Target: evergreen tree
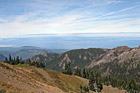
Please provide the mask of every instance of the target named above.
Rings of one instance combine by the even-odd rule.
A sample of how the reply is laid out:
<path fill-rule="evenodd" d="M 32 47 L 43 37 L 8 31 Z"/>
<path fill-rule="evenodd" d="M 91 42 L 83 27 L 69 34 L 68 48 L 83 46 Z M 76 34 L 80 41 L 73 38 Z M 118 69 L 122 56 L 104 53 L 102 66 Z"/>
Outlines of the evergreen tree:
<path fill-rule="evenodd" d="M 85 92 L 89 92 L 89 90 L 88 86 L 85 85 L 83 89 Z"/>
<path fill-rule="evenodd" d="M 129 91 L 132 91 L 136 89 L 136 81 L 133 77 L 128 84 L 127 87 L 128 92 Z"/>
<path fill-rule="evenodd" d="M 7 57 L 5 57 L 5 61 L 3 62 L 8 63 L 8 61 Z"/>
<path fill-rule="evenodd" d="M 72 71 L 70 65 L 70 63 L 66 64 L 65 63 L 65 68 L 63 73 L 65 74 L 72 75 Z"/>
<path fill-rule="evenodd" d="M 15 65 L 16 61 L 15 56 L 12 62 L 12 65 Z"/>
<path fill-rule="evenodd" d="M 92 72 L 90 72 L 89 81 L 89 86 L 90 90 L 95 91 L 95 85 L 94 87 L 95 81 L 94 73 Z"/>
<path fill-rule="evenodd" d="M 20 62 L 19 56 L 17 56 L 16 59 L 16 64 L 19 64 Z"/>
<path fill-rule="evenodd" d="M 140 93 L 140 85 L 138 85 L 138 93 Z"/>
<path fill-rule="evenodd" d="M 97 89 L 98 87 L 97 91 L 100 92 L 101 92 L 101 91 L 103 88 L 103 84 L 101 83 L 97 85 Z"/>
<path fill-rule="evenodd" d="M 82 93 L 82 89 L 83 89 L 82 85 L 80 85 L 81 93 Z"/>
<path fill-rule="evenodd" d="M 76 68 L 74 72 L 74 75 L 81 76 L 81 69 L 77 68 Z"/>
<path fill-rule="evenodd" d="M 122 86 L 123 89 L 126 89 L 127 82 L 125 81 L 123 81 Z"/>
<path fill-rule="evenodd" d="M 12 64 L 12 58 L 10 54 L 9 55 L 9 64 Z"/>
<path fill-rule="evenodd" d="M 15 56 L 13 60 L 15 62 L 16 61 Z"/>
<path fill-rule="evenodd" d="M 89 71 L 90 73 L 89 69 L 85 69 L 86 74 L 86 78 L 89 79 Z"/>
<path fill-rule="evenodd" d="M 86 92 L 89 92 L 89 89 L 87 85 Z"/>
<path fill-rule="evenodd" d="M 86 72 L 85 67 L 82 72 L 82 77 L 85 78 L 86 78 Z"/>
<path fill-rule="evenodd" d="M 24 60 L 23 62 L 22 58 L 21 56 L 19 61 L 21 61 L 18 63 L 23 64 L 24 64 Z"/>
<path fill-rule="evenodd" d="M 27 63 L 30 65 L 31 65 L 31 60 L 29 59 Z"/>

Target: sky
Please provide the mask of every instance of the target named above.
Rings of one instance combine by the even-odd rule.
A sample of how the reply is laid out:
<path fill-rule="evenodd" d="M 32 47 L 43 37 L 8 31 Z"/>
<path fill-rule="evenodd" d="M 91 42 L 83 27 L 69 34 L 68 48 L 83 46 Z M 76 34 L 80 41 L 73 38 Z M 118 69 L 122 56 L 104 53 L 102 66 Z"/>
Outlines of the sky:
<path fill-rule="evenodd" d="M 133 35 L 137 35 L 137 33 L 140 33 L 140 0 L 0 0 L 0 38 L 7 38 L 28 36 L 37 35 L 50 34 L 61 35 L 79 33 L 84 33 L 88 34 L 99 33 L 103 34 L 104 33 L 130 33 L 131 36 L 134 31 Z"/>

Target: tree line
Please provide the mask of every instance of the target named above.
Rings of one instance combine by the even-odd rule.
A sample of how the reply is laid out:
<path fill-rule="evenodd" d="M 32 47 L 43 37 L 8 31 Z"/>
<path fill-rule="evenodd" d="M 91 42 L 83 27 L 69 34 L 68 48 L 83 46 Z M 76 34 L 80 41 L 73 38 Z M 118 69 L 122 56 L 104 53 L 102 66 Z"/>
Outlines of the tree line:
<path fill-rule="evenodd" d="M 103 88 L 103 85 L 111 86 L 115 88 L 117 88 L 121 90 L 125 90 L 130 93 L 140 93 L 140 84 L 137 84 L 135 79 L 134 78 L 127 80 L 129 79 L 123 80 L 121 80 L 114 77 L 109 76 L 111 75 L 106 76 L 102 76 L 102 74 L 93 70 L 94 69 L 83 68 L 85 69 L 76 68 L 73 72 L 70 65 L 70 63 L 66 63 L 68 64 L 65 64 L 65 68 L 63 73 L 65 74 L 72 75 L 72 74 L 75 75 L 88 79 L 89 79 L 89 85 L 87 86 L 81 86 L 80 84 L 81 93 L 82 93 L 82 89 L 85 92 L 89 92 L 89 90 L 91 90 L 97 92 L 101 92 Z"/>
<path fill-rule="evenodd" d="M 25 64 L 29 64 L 29 65 L 38 67 L 45 68 L 45 64 L 41 62 L 35 61 L 31 61 L 30 59 L 28 60 L 23 60 L 22 57 L 16 56 L 18 57 L 14 57 L 12 58 L 10 54 L 8 58 L 6 57 L 5 56 L 5 61 L 4 62 L 12 65 Z"/>

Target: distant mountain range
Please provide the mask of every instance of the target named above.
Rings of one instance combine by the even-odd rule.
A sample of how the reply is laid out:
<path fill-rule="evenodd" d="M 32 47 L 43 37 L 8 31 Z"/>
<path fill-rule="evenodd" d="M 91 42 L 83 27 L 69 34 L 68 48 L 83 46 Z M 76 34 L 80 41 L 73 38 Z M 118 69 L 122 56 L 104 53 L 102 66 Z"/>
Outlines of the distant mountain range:
<path fill-rule="evenodd" d="M 19 56 L 23 58 L 23 59 L 27 59 L 31 56 L 40 54 L 44 52 L 53 53 L 62 53 L 66 51 L 67 50 L 61 49 L 48 49 L 32 46 L 24 46 L 20 47 L 0 47 L 0 54 L 1 54 L 0 58 L 1 56 L 0 60 L 3 61 L 4 61 L 5 57 L 8 57 L 9 55 L 9 54 L 13 57 Z"/>
<path fill-rule="evenodd" d="M 134 77 L 139 83 L 140 81 L 140 60 L 140 47 L 138 48 L 130 48 L 126 46 L 121 46 L 116 48 L 110 49 L 94 48 L 84 49 L 80 49 L 68 51 L 60 54 L 52 54 L 45 52 L 41 54 L 34 56 L 30 57 L 30 60 L 33 61 L 38 61 L 43 62 L 45 63 L 47 68 L 52 69 L 58 71 L 62 71 L 65 66 L 65 62 L 66 63 L 70 62 L 71 64 L 72 69 L 77 68 L 90 68 L 100 72 L 104 76 L 109 75 L 113 77 L 117 77 L 119 79 L 128 79 Z"/>

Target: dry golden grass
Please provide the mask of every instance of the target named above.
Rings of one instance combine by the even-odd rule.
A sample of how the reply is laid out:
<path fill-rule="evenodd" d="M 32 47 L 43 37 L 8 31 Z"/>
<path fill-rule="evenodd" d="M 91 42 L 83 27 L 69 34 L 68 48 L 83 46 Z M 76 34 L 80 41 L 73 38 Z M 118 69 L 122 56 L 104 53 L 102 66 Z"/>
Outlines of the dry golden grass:
<path fill-rule="evenodd" d="M 43 69 L 34 67 L 35 66 L 30 66 L 26 64 L 13 66 L 5 63 L 0 62 L 0 93 L 3 91 L 6 91 L 10 93 L 40 93 L 41 91 L 45 93 L 79 93 L 80 91 L 80 85 L 88 85 L 88 79 L 86 79 L 73 75 L 66 75 L 56 71 Z M 104 86 L 104 88 L 101 93 L 127 93 L 123 90 L 120 90 L 116 88 L 110 87 L 112 86 Z M 90 93 L 93 93 L 91 90 Z"/>
<path fill-rule="evenodd" d="M 23 64 L 24 65 L 18 65 L 14 66 L 4 63 L 0 62 L 0 81 L 4 83 L 6 85 L 4 86 L 0 85 L 0 89 L 3 90 L 9 91 L 13 91 L 13 93 L 16 93 L 17 91 L 21 93 L 23 92 L 26 93 L 35 92 L 33 93 L 38 93 L 42 91 L 46 93 L 61 93 L 66 92 L 79 93 L 80 91 L 79 85 L 85 85 L 85 82 L 79 79 L 74 76 L 66 75 L 59 72 L 38 68 L 31 66 Z M 10 87 L 7 86 L 10 85 Z"/>
<path fill-rule="evenodd" d="M 103 89 L 101 93 L 128 93 L 124 90 L 119 90 L 118 88 L 114 88 L 110 86 L 105 86 L 104 84 Z"/>

